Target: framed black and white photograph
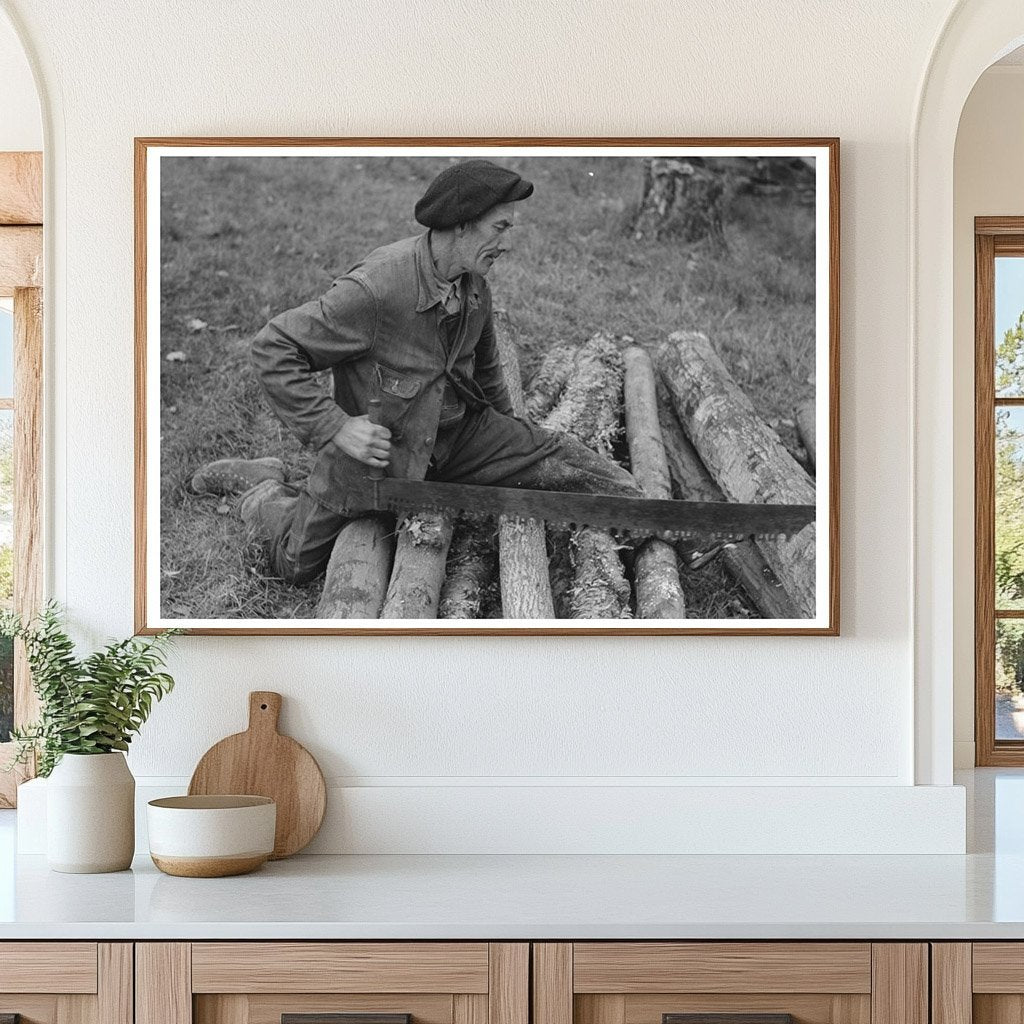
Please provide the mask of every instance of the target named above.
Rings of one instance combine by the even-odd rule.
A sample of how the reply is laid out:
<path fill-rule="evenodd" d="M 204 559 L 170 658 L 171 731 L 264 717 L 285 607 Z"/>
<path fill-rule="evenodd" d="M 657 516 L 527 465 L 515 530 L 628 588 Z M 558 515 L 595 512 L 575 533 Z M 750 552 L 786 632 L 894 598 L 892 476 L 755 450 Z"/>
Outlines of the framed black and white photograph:
<path fill-rule="evenodd" d="M 136 629 L 144 633 L 177 626 L 198 633 L 838 634 L 838 139 L 136 139 Z"/>

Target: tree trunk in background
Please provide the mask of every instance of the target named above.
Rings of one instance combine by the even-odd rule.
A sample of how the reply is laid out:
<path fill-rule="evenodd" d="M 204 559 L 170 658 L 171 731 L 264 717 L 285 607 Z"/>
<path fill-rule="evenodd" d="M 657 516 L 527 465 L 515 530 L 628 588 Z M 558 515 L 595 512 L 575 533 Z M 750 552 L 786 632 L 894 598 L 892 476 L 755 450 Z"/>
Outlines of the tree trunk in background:
<path fill-rule="evenodd" d="M 571 434 L 599 453 L 611 457 L 611 446 L 619 427 L 622 405 L 623 359 L 613 338 L 600 333 L 593 336 L 580 350 L 571 375 L 558 403 L 542 424 L 546 428 Z M 631 589 L 626 579 L 617 544 L 608 532 L 587 528 L 574 532 L 570 546 L 573 558 L 574 574 L 568 597 L 571 618 L 617 618 L 630 617 L 629 601 Z"/>
<path fill-rule="evenodd" d="M 517 410 L 517 414 L 533 421 L 537 422 L 549 413 L 557 402 L 571 373 L 579 347 L 560 343 L 546 354 L 539 369 L 529 383 L 529 392 L 522 410 Z"/>
<path fill-rule="evenodd" d="M 422 513 L 407 517 L 400 526 L 393 567 L 381 618 L 437 618 L 441 588 L 444 581 L 447 555 L 452 536 L 452 520 L 449 515 L 437 513 Z"/>
<path fill-rule="evenodd" d="M 510 619 L 550 619 L 555 617 L 551 587 L 544 524 L 539 521 L 501 517 L 499 523 L 499 566 L 503 617 Z M 495 325 L 497 343 L 514 414 L 524 416 L 525 403 L 517 352 L 506 326 L 499 317 Z"/>
<path fill-rule="evenodd" d="M 336 539 L 326 572 L 322 591 L 315 616 L 322 619 L 379 618 L 388 586 L 394 552 L 391 517 L 368 516 L 350 521 L 344 526 Z"/>
<path fill-rule="evenodd" d="M 654 369 L 648 353 L 636 346 L 631 346 L 624 354 L 625 371 L 624 388 L 625 422 L 632 473 L 648 497 L 658 499 L 671 498 L 671 480 L 659 423 Z M 665 542 L 652 537 L 642 544 L 637 551 L 634 565 L 637 617 L 645 619 L 683 619 L 686 614 L 675 549 Z"/>
<path fill-rule="evenodd" d="M 657 363 L 678 417 L 704 464 L 729 501 L 814 505 L 816 499 L 814 483 L 781 444 L 776 434 L 763 421 L 713 349 L 706 336 L 696 332 L 676 332 L 658 348 Z M 761 539 L 757 542 L 766 560 L 798 608 L 801 617 L 814 617 L 816 604 L 815 573 L 816 530 L 813 523 L 791 539 Z"/>
<path fill-rule="evenodd" d="M 441 590 L 438 617 L 444 619 L 480 619 L 495 586 L 497 565 L 493 524 L 462 521 L 456 524 L 446 564 L 446 576 Z"/>
<path fill-rule="evenodd" d="M 811 469 L 816 471 L 816 429 L 815 404 L 813 400 L 802 403 L 795 411 L 795 417 L 797 429 L 801 442 L 807 451 Z"/>
<path fill-rule="evenodd" d="M 725 242 L 723 225 L 724 209 L 730 197 L 731 187 L 725 174 L 710 169 L 702 158 L 662 157 L 644 159 L 640 206 L 634 224 L 634 238 L 639 239 L 675 235 L 690 243 L 707 238 L 721 246 Z"/>
<path fill-rule="evenodd" d="M 671 400 L 663 384 L 658 384 L 658 412 L 667 460 L 680 498 L 687 500 L 717 502 L 724 500 L 724 496 L 707 471 L 683 430 L 671 406 Z M 799 611 L 767 564 L 757 547 L 750 540 L 724 547 L 722 561 L 727 571 L 741 586 L 763 617 L 773 619 L 799 618 Z M 688 542 L 684 550 L 692 554 L 692 543 Z"/>

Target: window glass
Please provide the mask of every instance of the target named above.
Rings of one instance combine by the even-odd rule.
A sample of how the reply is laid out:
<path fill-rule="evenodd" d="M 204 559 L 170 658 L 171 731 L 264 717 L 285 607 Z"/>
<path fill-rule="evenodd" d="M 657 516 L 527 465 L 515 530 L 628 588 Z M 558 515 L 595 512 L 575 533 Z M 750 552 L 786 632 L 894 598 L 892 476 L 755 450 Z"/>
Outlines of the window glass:
<path fill-rule="evenodd" d="M 996 740 L 1024 740 L 1024 621 L 1017 619 L 998 619 L 996 623 Z"/>
<path fill-rule="evenodd" d="M 13 314 L 10 309 L 0 306 L 0 398 L 13 398 Z"/>
<path fill-rule="evenodd" d="M 1024 257 L 1011 256 L 995 258 L 995 386 L 997 398 L 1024 397 Z"/>
<path fill-rule="evenodd" d="M 1024 407 L 998 407 L 995 412 L 995 610 L 1024 609 Z"/>

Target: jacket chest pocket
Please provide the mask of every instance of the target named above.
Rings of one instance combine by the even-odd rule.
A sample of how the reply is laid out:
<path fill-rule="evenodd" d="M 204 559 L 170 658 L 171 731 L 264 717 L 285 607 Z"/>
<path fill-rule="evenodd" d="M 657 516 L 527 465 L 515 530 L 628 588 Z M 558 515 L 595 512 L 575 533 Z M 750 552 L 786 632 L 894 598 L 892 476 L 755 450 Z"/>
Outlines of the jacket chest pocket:
<path fill-rule="evenodd" d="M 382 405 L 382 423 L 391 431 L 394 440 L 400 440 L 408 418 L 414 405 L 416 398 L 422 390 L 423 382 L 417 378 L 394 370 L 378 362 L 377 371 L 380 386 Z"/>

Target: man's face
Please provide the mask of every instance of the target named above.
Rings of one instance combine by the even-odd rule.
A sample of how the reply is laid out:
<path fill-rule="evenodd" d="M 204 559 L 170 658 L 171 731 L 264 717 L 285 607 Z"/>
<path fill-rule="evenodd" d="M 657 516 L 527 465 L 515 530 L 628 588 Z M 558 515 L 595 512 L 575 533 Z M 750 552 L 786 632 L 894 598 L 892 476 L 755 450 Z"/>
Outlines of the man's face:
<path fill-rule="evenodd" d="M 505 203 L 492 208 L 474 222 L 463 227 L 457 235 L 456 240 L 460 264 L 465 270 L 485 276 L 497 260 L 511 249 L 511 232 L 514 225 L 514 203 Z"/>

